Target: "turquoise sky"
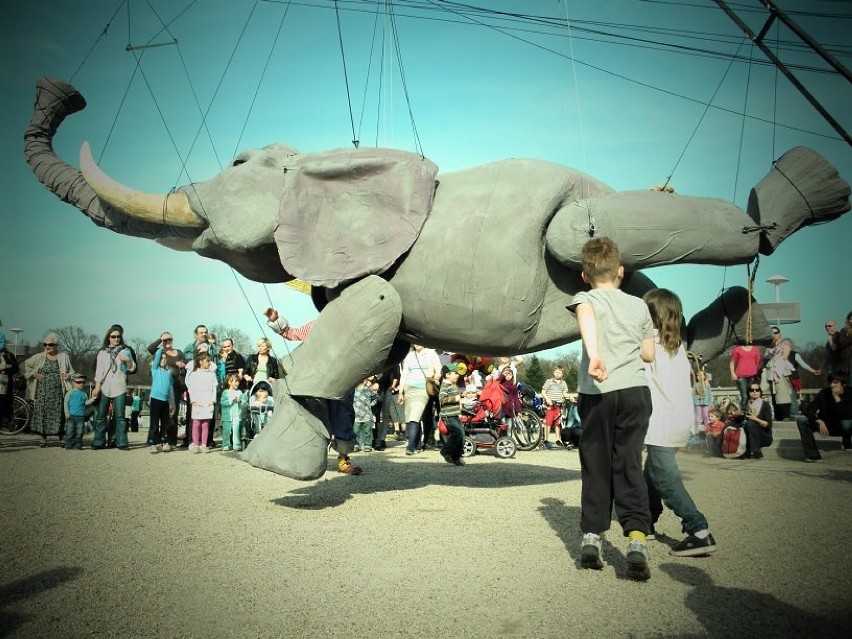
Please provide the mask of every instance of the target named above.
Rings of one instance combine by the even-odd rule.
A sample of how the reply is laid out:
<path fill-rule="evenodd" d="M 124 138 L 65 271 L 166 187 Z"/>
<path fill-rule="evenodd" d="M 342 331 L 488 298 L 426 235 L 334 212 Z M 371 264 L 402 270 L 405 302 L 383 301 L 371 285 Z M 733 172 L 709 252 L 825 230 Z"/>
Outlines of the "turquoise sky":
<path fill-rule="evenodd" d="M 744 206 L 750 188 L 768 172 L 772 160 L 796 144 L 814 147 L 852 180 L 852 151 L 710 0 L 658 1 L 622 0 L 478 0 L 467 5 L 427 0 L 394 1 L 395 28 L 371 0 L 330 1 L 256 2 L 252 0 L 13 2 L 6 5 L 0 35 L 5 115 L 0 122 L 0 164 L 7 189 L 1 229 L 6 274 L 0 281 L 0 318 L 4 329 L 22 327 L 22 340 L 37 341 L 49 326 L 78 325 L 101 336 L 113 321 L 124 325 L 129 336 L 151 339 L 167 328 L 186 341 L 196 323 L 235 325 L 255 337 L 261 332 L 256 315 L 272 303 L 297 324 L 317 315 L 306 297 L 281 285 L 264 286 L 236 277 L 226 265 L 97 228 L 75 209 L 60 202 L 34 179 L 22 157 L 22 137 L 32 111 L 35 79 L 42 74 L 72 80 L 90 106 L 64 123 L 54 143 L 59 154 L 76 166 L 80 143 L 87 139 L 103 168 L 114 178 L 136 188 L 156 192 L 211 176 L 239 150 L 281 141 L 306 152 L 351 146 L 353 121 L 360 144 L 416 150 L 412 118 L 424 153 L 445 172 L 508 157 L 536 157 L 576 167 L 620 190 L 641 189 L 670 180 L 680 193 L 723 198 Z M 803 321 L 784 330 L 799 343 L 823 340 L 823 319 L 841 319 L 852 307 L 848 253 L 852 236 L 852 214 L 832 223 L 800 231 L 759 263 L 757 301 L 774 302 L 774 289 L 763 280 L 778 273 L 791 279 L 781 290 L 781 300 L 800 302 Z M 852 87 L 782 27 L 780 57 L 804 68 L 794 71 L 848 130 L 852 130 Z M 851 67 L 852 4 L 825 0 L 777 1 L 801 26 Z M 652 279 L 682 295 L 688 317 L 710 303 L 725 286 L 746 284 L 746 267 L 676 266 L 651 270 Z M 757 0 L 729 3 L 757 31 L 767 16 Z M 538 19 L 473 11 L 470 6 L 523 14 Z M 124 47 L 173 42 L 178 43 L 128 53 Z M 389 46 L 395 30 L 399 53 Z"/>

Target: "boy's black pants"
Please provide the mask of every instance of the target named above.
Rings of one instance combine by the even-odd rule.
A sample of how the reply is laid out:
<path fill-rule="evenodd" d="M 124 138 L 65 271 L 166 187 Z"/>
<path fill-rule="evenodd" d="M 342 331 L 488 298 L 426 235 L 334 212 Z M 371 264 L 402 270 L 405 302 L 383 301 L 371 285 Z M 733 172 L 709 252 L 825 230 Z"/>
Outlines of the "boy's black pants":
<path fill-rule="evenodd" d="M 579 449 L 580 453 L 582 482 L 581 503 L 581 530 L 585 533 L 601 533 L 609 530 L 614 504 L 618 521 L 626 535 L 630 531 L 635 530 L 648 534 L 651 524 L 647 489 L 642 472 L 642 450 L 651 412 L 651 397 L 648 387 L 640 386 L 595 395 L 579 394 L 578 405 L 583 431 Z"/>

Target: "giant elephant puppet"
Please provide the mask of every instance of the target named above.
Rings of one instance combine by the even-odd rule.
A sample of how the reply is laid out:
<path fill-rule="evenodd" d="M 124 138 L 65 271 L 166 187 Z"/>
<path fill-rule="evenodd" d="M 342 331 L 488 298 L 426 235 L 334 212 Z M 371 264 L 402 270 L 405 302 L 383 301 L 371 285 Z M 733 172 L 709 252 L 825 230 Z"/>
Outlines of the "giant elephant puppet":
<path fill-rule="evenodd" d="M 782 240 L 803 226 L 836 218 L 850 210 L 850 188 L 831 165 L 812 149 L 797 147 L 784 154 L 751 193 L 746 212 L 723 200 L 684 196 L 653 190 L 618 193 L 591 176 L 555 163 L 528 159 L 510 159 L 439 176 L 437 167 L 426 158 L 390 149 L 349 149 L 303 155 L 280 143 L 242 153 L 223 172 L 206 182 L 187 185 L 168 195 L 141 194 L 110 179 L 94 164 L 87 143 L 82 146 L 79 171 L 63 161 L 53 152 L 52 139 L 65 117 L 86 107 L 79 91 L 61 80 L 38 79 L 35 112 L 25 135 L 25 156 L 37 178 L 63 200 L 80 209 L 97 224 L 120 233 L 154 239 L 164 245 L 224 261 L 251 280 L 276 283 L 297 278 L 312 285 L 319 316 L 309 339 L 284 363 L 287 375 L 274 391 L 279 407 L 272 422 L 250 446 L 252 464 L 304 480 L 324 473 L 327 433 L 313 398 L 340 398 L 362 378 L 402 359 L 410 341 L 458 352 L 486 355 L 531 352 L 566 344 L 580 337 L 577 324 L 565 308 L 583 287 L 579 272 L 579 250 L 592 233 L 611 237 L 618 243 L 628 273 L 622 288 L 639 296 L 654 284 L 639 269 L 673 263 L 729 265 L 750 263 L 759 253 L 771 254 Z M 717 312 L 701 312 L 688 326 L 688 334 L 706 361 L 744 339 L 750 298 L 746 289 L 733 289 Z M 771 335 L 759 310 L 751 316 L 752 343 L 768 342 Z M 334 376 L 316 368 L 316 361 L 335 361 Z"/>

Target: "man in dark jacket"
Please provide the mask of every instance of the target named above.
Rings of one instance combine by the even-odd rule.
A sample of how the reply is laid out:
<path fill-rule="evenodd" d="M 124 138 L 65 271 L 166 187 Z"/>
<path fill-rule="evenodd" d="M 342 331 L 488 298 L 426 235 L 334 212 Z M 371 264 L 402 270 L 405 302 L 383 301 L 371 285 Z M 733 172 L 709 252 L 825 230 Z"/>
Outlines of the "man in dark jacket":
<path fill-rule="evenodd" d="M 823 436 L 841 436 L 843 451 L 852 451 L 852 396 L 846 392 L 847 384 L 845 374 L 835 372 L 828 375 L 828 387 L 821 390 L 806 411 L 807 415 L 798 415 L 796 418 L 806 462 L 814 462 L 821 461 L 822 457 L 816 444 L 814 433 L 818 431 Z"/>

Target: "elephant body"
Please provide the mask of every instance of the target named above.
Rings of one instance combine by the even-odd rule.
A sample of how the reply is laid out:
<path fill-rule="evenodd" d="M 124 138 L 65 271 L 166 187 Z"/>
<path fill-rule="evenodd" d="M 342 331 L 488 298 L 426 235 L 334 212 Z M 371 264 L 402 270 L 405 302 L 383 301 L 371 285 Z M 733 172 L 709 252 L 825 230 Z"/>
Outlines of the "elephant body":
<path fill-rule="evenodd" d="M 638 296 L 655 285 L 639 271 L 650 266 L 679 263 L 731 265 L 751 262 L 759 252 L 770 255 L 782 240 L 803 226 L 836 218 L 849 210 L 849 186 L 826 160 L 811 150 L 800 146 L 784 154 L 749 196 L 748 213 L 723 200 L 683 196 L 661 191 L 617 193 L 597 179 L 561 165 L 532 159 L 510 159 L 443 175 L 427 158 L 390 149 L 349 149 L 304 155 L 281 143 L 241 153 L 222 173 L 205 182 L 187 185 L 166 196 L 138 193 L 111 180 L 95 164 L 85 143 L 78 171 L 53 153 L 52 139 L 64 117 L 85 107 L 85 100 L 69 83 L 42 78 L 37 81 L 36 109 L 25 136 L 25 157 L 40 182 L 102 226 L 224 261 L 248 278 L 266 283 L 300 279 L 312 285 L 320 315 L 310 339 L 295 354 L 284 385 L 275 391 L 298 397 L 340 398 L 364 377 L 402 359 L 407 344 L 413 341 L 446 350 L 481 355 L 531 352 L 568 343 L 580 337 L 577 324 L 565 308 L 584 286 L 580 276 L 579 251 L 590 235 L 608 235 L 618 243 L 627 275 L 621 288 Z M 749 297 L 746 289 L 732 289 L 712 313 L 699 313 L 687 328 L 706 361 L 745 338 L 745 324 L 752 325 L 752 343 L 769 342 L 769 327 L 758 309 L 748 323 Z M 303 406 L 276 425 L 275 419 L 252 446 L 273 455 L 252 457 L 259 466 L 303 478 L 323 473 L 318 464 L 306 473 L 302 465 L 279 460 L 274 450 L 298 422 L 305 427 L 299 446 L 314 442 L 317 461 L 324 456 L 317 418 Z M 316 370 L 315 361 L 336 361 L 333 379 Z"/>

